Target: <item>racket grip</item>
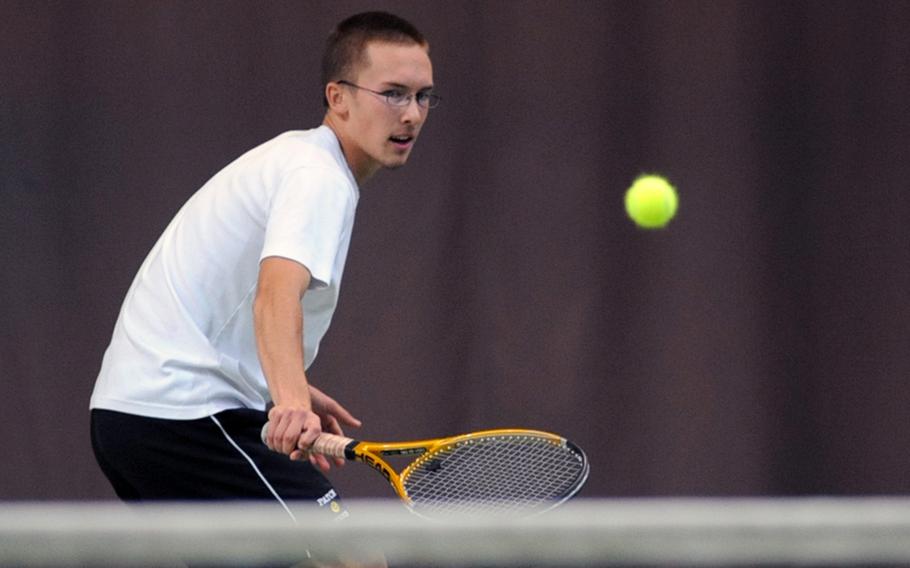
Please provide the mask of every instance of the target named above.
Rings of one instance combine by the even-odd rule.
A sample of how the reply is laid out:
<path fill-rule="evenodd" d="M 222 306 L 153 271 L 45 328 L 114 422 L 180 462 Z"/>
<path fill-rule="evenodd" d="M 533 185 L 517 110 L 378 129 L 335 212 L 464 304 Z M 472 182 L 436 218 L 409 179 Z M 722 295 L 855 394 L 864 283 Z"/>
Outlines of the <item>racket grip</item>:
<path fill-rule="evenodd" d="M 354 439 L 325 432 L 319 435 L 309 450 L 310 452 L 330 457 L 346 459 L 345 449 Z M 269 422 L 265 422 L 261 431 L 261 438 L 263 443 L 267 445 L 267 438 Z"/>
<path fill-rule="evenodd" d="M 329 433 L 322 433 L 315 441 L 310 450 L 311 451 L 329 457 L 345 459 L 346 455 L 345 449 L 353 440 L 349 438 Z"/>

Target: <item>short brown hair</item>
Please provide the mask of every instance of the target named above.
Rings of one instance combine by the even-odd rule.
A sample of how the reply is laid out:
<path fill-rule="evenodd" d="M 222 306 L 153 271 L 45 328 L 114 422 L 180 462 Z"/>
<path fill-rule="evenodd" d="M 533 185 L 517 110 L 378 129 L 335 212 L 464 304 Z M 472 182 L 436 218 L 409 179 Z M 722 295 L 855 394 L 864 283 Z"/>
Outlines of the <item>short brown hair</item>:
<path fill-rule="evenodd" d="M 330 82 L 345 79 L 356 66 L 364 62 L 365 49 L 368 43 L 374 41 L 403 44 L 416 44 L 428 48 L 428 42 L 415 26 L 402 18 L 386 12 L 373 11 L 357 14 L 340 22 L 328 38 L 322 62 L 322 89 Z M 323 96 L 324 103 L 327 107 L 327 102 Z"/>

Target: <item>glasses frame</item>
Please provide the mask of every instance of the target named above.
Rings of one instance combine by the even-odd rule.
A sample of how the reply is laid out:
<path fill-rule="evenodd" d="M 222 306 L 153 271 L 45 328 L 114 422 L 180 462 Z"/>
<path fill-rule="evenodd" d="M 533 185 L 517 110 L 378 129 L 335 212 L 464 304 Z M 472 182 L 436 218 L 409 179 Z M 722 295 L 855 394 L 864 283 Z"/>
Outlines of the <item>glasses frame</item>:
<path fill-rule="evenodd" d="M 393 96 L 384 92 L 371 89 L 358 85 L 346 80 L 337 80 L 337 84 L 344 85 L 368 92 L 381 98 L 387 104 L 392 107 L 399 108 L 404 108 L 410 105 L 411 101 L 415 100 L 420 108 L 427 109 L 434 108 L 443 100 L 439 96 L 432 92 L 422 91 L 405 95 L 405 98 L 398 102 L 393 101 Z M 421 95 L 425 102 L 421 104 Z"/>

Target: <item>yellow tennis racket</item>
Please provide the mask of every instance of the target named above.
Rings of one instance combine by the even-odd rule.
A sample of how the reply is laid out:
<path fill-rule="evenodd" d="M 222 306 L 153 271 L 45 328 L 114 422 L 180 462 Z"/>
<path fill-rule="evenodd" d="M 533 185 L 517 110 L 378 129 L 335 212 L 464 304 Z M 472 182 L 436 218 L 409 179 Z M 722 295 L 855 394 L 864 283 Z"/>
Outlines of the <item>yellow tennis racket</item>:
<path fill-rule="evenodd" d="M 502 429 L 481 431 L 445 438 L 394 443 L 370 442 L 324 433 L 319 436 L 310 450 L 321 455 L 365 463 L 383 475 L 401 499 L 418 515 L 433 518 L 460 515 L 519 517 L 533 515 L 555 507 L 569 499 L 579 491 L 587 479 L 589 467 L 585 454 L 577 445 L 555 434 L 540 431 L 519 429 Z M 396 472 L 385 459 L 392 456 L 417 456 L 404 470 Z M 268 428 L 267 422 L 261 431 L 264 442 Z"/>

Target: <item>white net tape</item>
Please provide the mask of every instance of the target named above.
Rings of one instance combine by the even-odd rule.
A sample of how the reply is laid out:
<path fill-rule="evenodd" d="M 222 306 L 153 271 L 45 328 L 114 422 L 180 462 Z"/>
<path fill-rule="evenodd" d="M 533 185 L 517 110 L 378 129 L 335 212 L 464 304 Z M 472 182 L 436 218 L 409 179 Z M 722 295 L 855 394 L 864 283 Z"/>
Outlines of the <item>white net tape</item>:
<path fill-rule="evenodd" d="M 128 507 L 117 504 L 7 504 L 0 507 L 0 566 L 172 566 L 180 563 L 229 566 L 289 565 L 307 558 L 310 551 L 319 558 L 337 550 L 352 558 L 369 558 L 381 550 L 393 566 L 563 566 L 649 565 L 726 566 L 763 565 L 910 565 L 910 499 L 667 499 L 576 501 L 542 515 L 518 521 L 470 519 L 430 522 L 409 513 L 397 502 L 350 502 L 351 516 L 340 522 L 327 521 L 325 511 L 299 512 L 297 526 L 275 505 L 234 504 L 205 506 L 175 505 Z"/>

